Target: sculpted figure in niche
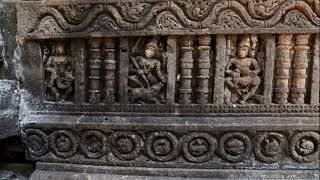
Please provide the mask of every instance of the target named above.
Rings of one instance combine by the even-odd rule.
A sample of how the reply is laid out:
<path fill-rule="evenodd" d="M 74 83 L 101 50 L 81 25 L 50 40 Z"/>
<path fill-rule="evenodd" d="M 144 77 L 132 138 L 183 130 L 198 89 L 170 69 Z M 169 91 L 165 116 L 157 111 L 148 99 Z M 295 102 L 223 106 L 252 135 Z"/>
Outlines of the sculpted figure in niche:
<path fill-rule="evenodd" d="M 253 99 L 257 99 L 258 95 L 255 94 L 260 84 L 260 78 L 258 75 L 261 70 L 256 59 L 254 58 L 255 54 L 253 50 L 257 47 L 257 37 L 253 36 L 252 37 L 248 36 L 243 36 L 238 45 L 236 53 L 236 57 L 231 58 L 228 63 L 226 67 L 225 90 L 225 104 L 237 104 L 235 103 L 245 104 L 249 100 Z"/>
<path fill-rule="evenodd" d="M 64 43 L 60 41 L 58 42 L 57 42 L 54 48 L 53 55 L 49 57 L 48 56 L 48 49 L 45 50 L 45 70 L 48 76 L 46 85 L 49 91 L 49 95 L 53 101 L 59 102 L 62 101 L 70 101 L 72 98 L 71 94 L 72 95 L 74 91 L 74 87 L 73 89 L 74 83 L 74 64 L 71 58 L 72 57 L 66 56 L 65 51 Z"/>
<path fill-rule="evenodd" d="M 162 66 L 166 60 L 166 56 L 161 52 L 159 45 L 159 38 L 154 37 L 145 45 L 144 49 L 143 56 L 130 56 L 129 77 L 129 83 L 128 87 L 129 95 L 129 100 L 131 103 L 146 104 L 159 104 L 164 103 L 165 99 L 164 95 L 162 92 L 163 88 L 167 82 L 165 73 L 164 72 L 164 68 Z M 137 45 L 141 39 L 138 39 L 136 46 L 132 49 L 137 49 Z"/>

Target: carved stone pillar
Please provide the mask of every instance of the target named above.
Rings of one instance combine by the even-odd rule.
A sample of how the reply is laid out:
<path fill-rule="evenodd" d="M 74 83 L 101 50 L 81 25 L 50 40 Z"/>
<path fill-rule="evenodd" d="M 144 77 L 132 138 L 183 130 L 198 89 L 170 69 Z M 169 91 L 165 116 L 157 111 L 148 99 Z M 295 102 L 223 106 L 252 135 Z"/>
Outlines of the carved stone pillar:
<path fill-rule="evenodd" d="M 290 99 L 291 103 L 296 104 L 302 104 L 305 102 L 306 84 L 307 73 L 308 63 L 308 50 L 311 48 L 308 46 L 310 34 L 300 34 L 295 37 L 295 48 L 294 46 L 295 53 L 292 66 L 292 76 L 291 95 Z"/>
<path fill-rule="evenodd" d="M 274 99 L 275 103 L 280 104 L 286 104 L 288 101 L 289 86 L 290 70 L 291 62 L 290 53 L 292 46 L 291 44 L 293 35 L 291 34 L 282 34 L 278 36 L 277 56 L 275 69 L 276 67 L 275 78 L 275 95 Z"/>
<path fill-rule="evenodd" d="M 89 69 L 89 95 L 89 103 L 94 104 L 99 103 L 101 100 L 101 94 L 100 85 L 101 75 L 100 77 L 102 64 L 101 57 L 101 48 L 100 50 L 101 44 L 101 40 L 97 38 L 92 38 L 90 41 L 90 50 Z"/>
<path fill-rule="evenodd" d="M 197 97 L 196 102 L 199 104 L 204 104 L 208 103 L 209 84 L 210 72 L 210 51 L 211 47 L 210 46 L 211 40 L 211 36 L 209 35 L 204 35 L 198 37 L 199 46 L 197 48 L 198 52 L 197 63 L 197 74 L 198 72 L 197 79 L 197 87 L 196 91 L 197 93 Z"/>
<path fill-rule="evenodd" d="M 193 58 L 192 56 L 193 47 L 193 40 L 190 36 L 186 36 L 181 39 L 180 54 L 179 64 L 180 68 L 180 73 L 181 77 L 180 78 L 179 97 L 179 103 L 182 104 L 186 104 L 191 103 L 191 99 L 192 89 L 191 85 L 192 81 Z"/>
<path fill-rule="evenodd" d="M 104 57 L 105 55 L 104 62 L 104 81 L 105 79 L 104 88 L 104 99 L 105 103 L 113 103 L 115 100 L 115 74 L 116 69 L 115 44 L 114 40 L 111 38 L 105 38 L 104 41 Z"/>

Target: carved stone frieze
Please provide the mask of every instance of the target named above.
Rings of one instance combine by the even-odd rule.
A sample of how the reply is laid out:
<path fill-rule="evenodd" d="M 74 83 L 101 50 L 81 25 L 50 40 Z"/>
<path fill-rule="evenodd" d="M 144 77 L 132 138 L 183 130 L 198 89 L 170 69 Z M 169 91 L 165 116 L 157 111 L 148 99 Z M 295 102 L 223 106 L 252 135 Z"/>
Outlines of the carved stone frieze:
<path fill-rule="evenodd" d="M 20 2 L 18 6 L 20 18 L 19 25 L 20 34 L 24 36 L 44 38 L 59 34 L 63 36 L 85 36 L 94 33 L 103 33 L 107 35 L 115 36 L 118 30 L 123 35 L 128 35 L 133 32 L 154 35 L 155 30 L 162 33 L 186 34 L 195 34 L 199 29 L 203 33 L 230 33 L 235 31 L 241 31 L 241 28 L 255 32 L 272 32 L 281 27 L 281 31 L 296 32 L 304 31 L 307 27 L 309 32 L 319 32 L 320 15 L 318 5 L 319 1 L 308 1 L 300 0 L 296 1 L 288 0 L 247 1 L 241 0 L 231 0 L 227 1 L 217 0 L 213 1 L 203 0 L 192 1 L 188 0 L 162 1 L 147 1 L 129 2 L 116 2 L 110 1 L 103 3 L 98 1 L 86 2 L 88 5 L 74 4 L 72 2 L 58 3 L 54 1 L 46 2 L 40 5 L 36 1 L 29 3 Z M 23 12 L 27 12 L 28 16 L 23 16 Z"/>
<path fill-rule="evenodd" d="M 21 60 L 21 98 L 23 103 L 22 132 L 29 159 L 38 162 L 38 167 L 45 171 L 67 167 L 64 171 L 78 171 L 82 173 L 90 168 L 95 172 L 109 173 L 110 168 L 124 173 L 123 168 L 140 168 L 160 172 L 167 169 L 167 174 L 174 175 L 178 171 L 203 172 L 207 171 L 218 172 L 233 170 L 278 170 L 285 175 L 290 170 L 304 170 L 310 172 L 318 170 L 320 144 L 319 140 L 320 86 L 319 76 L 320 18 L 319 0 L 120 0 L 69 1 L 65 0 L 19 0 L 17 4 L 17 22 L 22 55 Z"/>
<path fill-rule="evenodd" d="M 28 128 L 24 130 L 24 137 L 30 158 L 34 160 L 42 160 L 51 159 L 55 161 L 72 163 L 77 161 L 85 164 L 89 162 L 94 162 L 99 165 L 118 164 L 121 162 L 127 162 L 148 165 L 150 161 L 159 165 L 165 162 L 183 162 L 185 165 L 192 164 L 206 163 L 206 168 L 212 165 L 210 162 L 219 160 L 223 164 L 227 165 L 228 163 L 235 164 L 243 162 L 264 164 L 266 165 L 276 163 L 288 163 L 293 165 L 298 162 L 303 163 L 317 163 L 320 145 L 318 132 L 311 131 L 279 132 L 271 132 L 259 131 L 255 133 L 231 131 L 226 132 L 220 131 L 214 132 L 182 132 L 178 133 L 169 131 L 130 131 L 129 129 L 125 131 L 120 131 L 88 130 L 81 130 L 82 133 L 64 129 L 48 129 Z"/>

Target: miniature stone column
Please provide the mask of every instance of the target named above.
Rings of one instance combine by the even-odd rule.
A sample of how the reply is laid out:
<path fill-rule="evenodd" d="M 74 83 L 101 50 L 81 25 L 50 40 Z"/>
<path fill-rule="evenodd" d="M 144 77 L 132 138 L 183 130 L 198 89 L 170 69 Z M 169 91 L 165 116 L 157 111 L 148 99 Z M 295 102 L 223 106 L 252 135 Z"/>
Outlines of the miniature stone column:
<path fill-rule="evenodd" d="M 309 41 L 310 34 L 300 34 L 295 37 L 295 48 L 294 46 L 295 53 L 293 61 L 292 70 L 292 84 L 290 89 L 291 91 L 290 101 L 294 104 L 304 104 L 304 100 L 306 91 L 306 80 L 307 76 L 308 60 L 308 50 L 310 49 L 308 45 Z"/>
<path fill-rule="evenodd" d="M 288 103 L 289 84 L 291 60 L 290 56 L 290 52 L 292 47 L 291 44 L 293 35 L 291 34 L 282 34 L 278 36 L 278 40 L 277 53 L 276 64 L 275 69 L 276 67 L 275 78 L 275 85 L 274 92 L 275 90 L 274 102 L 278 104 L 284 104 Z"/>
<path fill-rule="evenodd" d="M 198 38 L 199 46 L 197 47 L 198 51 L 197 64 L 198 71 L 196 72 L 198 73 L 197 78 L 197 90 L 196 88 L 197 96 L 196 103 L 200 104 L 204 104 L 208 103 L 209 84 L 210 72 L 210 51 L 211 47 L 210 46 L 211 40 L 211 36 L 209 35 L 204 35 L 199 37 Z"/>
<path fill-rule="evenodd" d="M 179 103 L 182 104 L 186 104 L 191 103 L 191 99 L 192 87 L 191 85 L 192 79 L 193 59 L 192 54 L 193 46 L 192 48 L 193 43 L 193 39 L 189 36 L 186 36 L 181 39 L 180 53 L 180 57 L 179 62 L 181 76 L 180 78 L 179 97 Z"/>
<path fill-rule="evenodd" d="M 113 39 L 111 38 L 105 38 L 104 41 L 104 53 L 105 57 L 104 62 L 104 78 L 105 82 L 104 82 L 105 100 L 104 98 L 105 103 L 114 103 L 115 99 L 115 75 L 116 67 L 115 52 L 116 52 L 115 48 L 115 44 Z"/>
<path fill-rule="evenodd" d="M 94 38 L 90 39 L 90 48 L 89 71 L 89 103 L 94 104 L 99 103 L 101 99 L 100 81 L 101 77 L 101 63 L 102 65 L 101 56 L 101 50 L 100 48 L 101 44 L 101 40 L 97 38 Z"/>

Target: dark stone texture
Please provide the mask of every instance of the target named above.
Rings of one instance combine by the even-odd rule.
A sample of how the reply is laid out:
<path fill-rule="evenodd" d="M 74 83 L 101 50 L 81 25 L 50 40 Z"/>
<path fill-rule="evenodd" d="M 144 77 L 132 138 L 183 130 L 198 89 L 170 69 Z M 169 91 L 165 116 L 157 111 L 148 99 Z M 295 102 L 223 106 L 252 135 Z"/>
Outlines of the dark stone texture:
<path fill-rule="evenodd" d="M 319 76 L 320 14 L 319 1 L 291 0 L 278 1 L 206 0 L 193 1 L 185 0 L 145 0 L 137 1 L 97 0 L 93 1 L 79 0 L 74 1 L 62 0 L 21 0 L 16 3 L 0 3 L 0 140 L 21 133 L 21 138 L 26 147 L 26 158 L 38 164 L 31 179 L 163 179 L 198 178 L 253 179 L 318 179 L 320 142 Z M 3 172 L 0 176 L 11 178 L 11 172 Z"/>
<path fill-rule="evenodd" d="M 15 80 L 16 78 L 16 71 L 17 59 L 19 55 L 15 52 L 15 50 L 17 46 L 17 28 L 16 11 L 15 4 L 13 3 L 9 3 L 1 1 L 0 2 L 0 65 L 2 60 L 3 62 L 4 67 L 0 72 L 3 71 L 3 75 L 5 79 Z M 0 77 L 1 79 L 1 74 Z"/>
<path fill-rule="evenodd" d="M 3 139 L 12 136 L 21 134 L 20 133 L 19 116 L 18 114 L 20 98 L 18 87 L 18 85 L 16 81 L 4 80 L 0 80 L 0 139 Z"/>
<path fill-rule="evenodd" d="M 93 179 L 102 180 L 112 179 L 113 180 L 119 179 L 130 180 L 175 180 L 215 179 L 307 179 L 314 180 L 319 179 L 319 172 L 316 170 L 305 171 L 301 170 L 257 170 L 231 169 L 227 170 L 199 169 L 162 168 L 146 168 L 132 167 L 128 168 L 124 167 L 100 167 L 79 165 L 67 164 L 55 164 L 37 163 L 37 169 L 31 177 L 31 180 L 40 180 L 45 179 L 49 180 L 60 179 L 73 179 L 78 178 L 81 180 Z M 86 169 L 86 173 L 83 173 L 83 169 Z"/>

